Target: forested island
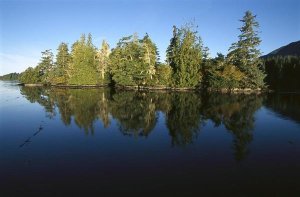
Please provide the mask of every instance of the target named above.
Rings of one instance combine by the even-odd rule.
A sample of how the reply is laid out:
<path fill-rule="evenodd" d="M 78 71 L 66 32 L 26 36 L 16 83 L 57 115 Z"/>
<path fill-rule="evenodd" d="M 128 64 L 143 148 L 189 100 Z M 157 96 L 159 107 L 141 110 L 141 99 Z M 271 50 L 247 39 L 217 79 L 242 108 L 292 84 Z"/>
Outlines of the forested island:
<path fill-rule="evenodd" d="M 21 74 L 18 73 L 11 73 L 4 75 L 0 76 L 0 80 L 6 81 L 7 80 L 18 80 L 19 79 L 19 75 Z"/>
<path fill-rule="evenodd" d="M 19 78 L 20 82 L 26 85 L 43 85 L 73 87 L 98 86 L 110 86 L 139 89 L 197 89 L 213 91 L 258 91 L 270 89 L 279 89 L 288 85 L 291 80 L 294 85 L 290 90 L 299 90 L 299 77 L 296 76 L 300 67 L 300 60 L 299 56 L 286 57 L 270 56 L 261 59 L 261 53 L 258 48 L 261 42 L 258 33 L 259 25 L 255 16 L 248 10 L 241 20 L 242 24 L 237 42 L 232 44 L 227 55 L 218 53 L 216 58 L 210 58 L 208 47 L 204 46 L 194 24 L 187 24 L 179 28 L 173 25 L 173 36 L 167 49 L 165 63 L 160 62 L 158 49 L 147 33 L 141 38 L 136 34 L 121 38 L 115 48 L 111 49 L 108 43 L 104 40 L 100 48 L 95 47 L 91 34 L 83 35 L 72 45 L 70 51 L 67 43 L 62 42 L 58 47 L 55 58 L 50 49 L 43 51 L 39 64 L 35 67 L 30 67 L 20 74 Z M 288 71 L 281 73 L 282 67 Z M 295 76 L 288 80 L 289 76 Z"/>

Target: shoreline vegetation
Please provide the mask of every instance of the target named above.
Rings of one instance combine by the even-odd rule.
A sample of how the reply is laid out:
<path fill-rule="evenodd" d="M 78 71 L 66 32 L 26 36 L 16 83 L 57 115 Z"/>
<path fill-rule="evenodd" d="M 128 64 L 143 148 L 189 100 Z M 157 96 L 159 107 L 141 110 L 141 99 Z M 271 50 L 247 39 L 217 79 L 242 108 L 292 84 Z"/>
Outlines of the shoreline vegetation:
<path fill-rule="evenodd" d="M 135 34 L 120 39 L 115 48 L 111 49 L 108 43 L 104 40 L 100 48 L 95 47 L 93 43 L 91 33 L 87 37 L 83 34 L 71 47 L 70 53 L 67 43 L 61 43 L 58 48 L 55 60 L 51 49 L 42 52 L 42 56 L 39 64 L 35 68 L 30 67 L 20 74 L 19 81 L 26 86 L 39 86 L 72 87 L 76 88 L 91 87 L 103 87 L 110 86 L 123 89 L 154 90 L 174 90 L 179 91 L 198 90 L 224 92 L 254 92 L 267 91 L 268 89 L 264 82 L 266 75 L 263 68 L 262 60 L 260 59 L 261 53 L 258 47 L 261 41 L 258 35 L 258 30 L 259 26 L 255 16 L 248 10 L 241 20 L 242 24 L 238 41 L 232 44 L 226 56 L 220 53 L 214 58 L 209 58 L 209 48 L 204 46 L 201 38 L 198 33 L 194 24 L 189 23 L 179 28 L 173 25 L 173 34 L 166 52 L 166 63 L 161 63 L 159 59 L 159 53 L 155 44 L 147 33 L 141 39 Z"/>

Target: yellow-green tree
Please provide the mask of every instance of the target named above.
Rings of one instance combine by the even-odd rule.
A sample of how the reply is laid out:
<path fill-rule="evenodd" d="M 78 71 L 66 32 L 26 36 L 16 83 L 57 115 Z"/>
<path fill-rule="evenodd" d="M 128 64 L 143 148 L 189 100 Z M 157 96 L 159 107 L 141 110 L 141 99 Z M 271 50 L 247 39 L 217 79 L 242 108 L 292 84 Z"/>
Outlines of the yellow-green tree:
<path fill-rule="evenodd" d="M 71 54 L 71 61 L 70 66 L 68 70 L 69 78 L 68 83 L 72 85 L 94 85 L 98 83 L 98 77 L 96 56 L 97 52 L 92 42 L 92 37 L 90 33 L 87 38 L 84 34 L 83 34 L 80 39 L 73 44 Z"/>
<path fill-rule="evenodd" d="M 52 75 L 53 75 L 51 82 L 53 84 L 67 84 L 68 79 L 69 77 L 67 73 L 67 70 L 70 64 L 70 62 L 71 58 L 69 53 L 68 46 L 66 43 L 62 42 L 59 46 L 57 50 L 56 60 Z"/>

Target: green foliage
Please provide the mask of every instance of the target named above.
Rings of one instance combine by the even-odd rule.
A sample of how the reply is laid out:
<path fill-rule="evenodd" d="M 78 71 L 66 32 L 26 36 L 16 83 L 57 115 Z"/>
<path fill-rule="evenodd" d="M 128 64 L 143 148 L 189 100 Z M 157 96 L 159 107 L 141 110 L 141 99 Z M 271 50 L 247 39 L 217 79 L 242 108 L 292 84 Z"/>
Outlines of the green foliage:
<path fill-rule="evenodd" d="M 73 44 L 71 54 L 71 62 L 68 71 L 70 78 L 69 76 L 68 84 L 75 85 L 94 85 L 99 83 L 98 78 L 99 78 L 97 70 L 97 65 L 96 58 L 95 58 L 97 53 L 96 49 L 92 43 L 92 38 L 91 34 L 89 34 L 87 40 L 85 35 L 83 34 L 80 39 Z"/>
<path fill-rule="evenodd" d="M 243 73 L 235 66 L 227 62 L 222 54 L 218 53 L 216 58 L 207 61 L 204 67 L 205 73 L 205 82 L 206 88 L 219 89 L 231 89 L 238 88 L 240 83 L 243 79 L 244 77 L 244 73 Z"/>
<path fill-rule="evenodd" d="M 172 69 L 169 65 L 163 64 L 159 64 L 158 66 L 157 64 L 156 70 L 156 74 L 155 76 L 157 80 L 156 84 L 158 85 L 169 86 L 171 85 L 172 81 L 171 76 L 172 78 Z"/>
<path fill-rule="evenodd" d="M 179 88 L 229 89 L 240 88 L 263 88 L 265 75 L 262 70 L 262 65 L 259 57 L 261 52 L 257 48 L 260 43 L 257 29 L 259 26 L 255 16 L 248 10 L 242 20 L 243 26 L 240 28 L 241 34 L 237 43 L 233 43 L 226 58 L 222 54 L 212 60 L 209 56 L 209 48 L 203 46 L 202 41 L 192 23 L 179 28 L 173 25 L 173 34 L 166 52 L 166 64 L 159 63 L 159 54 L 156 46 L 147 33 L 142 39 L 138 38 L 137 34 L 121 38 L 114 49 L 110 50 L 109 44 L 104 40 L 99 50 L 93 45 L 91 33 L 87 37 L 83 34 L 71 47 L 71 53 L 69 53 L 67 43 L 61 43 L 57 49 L 56 62 L 53 64 L 53 55 L 51 50 L 44 51 L 40 62 L 36 68 L 26 70 L 20 78 L 23 82 L 38 83 L 57 85 L 61 84 L 70 85 L 101 85 L 114 84 L 122 86 L 165 86 Z"/>
<path fill-rule="evenodd" d="M 142 56 L 143 62 L 145 65 L 146 63 L 147 82 L 150 83 L 153 81 L 153 78 L 156 73 L 156 67 L 159 59 L 158 56 L 158 50 L 155 44 L 153 43 L 148 34 L 147 33 L 141 41 L 142 43 L 142 50 L 143 58 Z"/>
<path fill-rule="evenodd" d="M 261 54 L 260 50 L 257 48 L 261 41 L 258 35 L 258 31 L 259 25 L 256 20 L 256 16 L 249 11 L 246 11 L 245 15 L 241 21 L 243 25 L 240 29 L 241 33 L 239 36 L 239 40 L 237 43 L 233 43 L 229 50 L 229 53 L 227 57 L 228 62 L 233 65 L 237 67 L 240 71 L 244 73 L 245 75 L 243 79 L 240 84 L 241 88 L 264 88 L 264 81 L 265 75 L 260 68 L 261 62 L 260 58 Z"/>
<path fill-rule="evenodd" d="M 71 57 L 69 53 L 68 46 L 66 43 L 61 43 L 58 48 L 57 51 L 55 66 L 53 70 L 52 75 L 51 84 L 67 84 L 67 83 L 69 76 L 67 72 L 71 59 Z"/>
<path fill-rule="evenodd" d="M 2 76 L 0 76 L 0 80 L 18 80 L 20 75 L 19 73 L 10 73 Z"/>
<path fill-rule="evenodd" d="M 274 57 L 269 57 L 266 59 L 264 59 L 264 63 L 265 69 L 267 76 L 265 80 L 270 89 L 280 91 L 300 91 L 300 57 L 298 56 L 272 56 Z"/>
<path fill-rule="evenodd" d="M 53 74 L 54 65 L 53 62 L 53 54 L 50 49 L 49 49 L 42 52 L 41 60 L 35 68 L 30 67 L 25 70 L 25 71 L 21 73 L 19 78 L 20 82 L 30 84 L 40 84 L 38 83 L 45 84 L 50 84 L 52 80 Z"/>
<path fill-rule="evenodd" d="M 28 67 L 30 68 L 28 68 L 22 73 L 21 73 L 19 78 L 20 82 L 28 84 L 34 84 L 41 83 L 41 79 L 40 74 L 38 69 L 36 68 Z"/>
<path fill-rule="evenodd" d="M 202 75 L 201 75 L 202 49 L 202 44 L 201 37 L 197 36 L 197 32 L 194 30 L 192 25 L 187 25 L 179 29 L 174 26 L 173 29 L 173 37 L 170 42 L 170 44 L 167 50 L 167 61 L 173 70 L 173 84 L 177 87 L 195 87 L 200 84 Z"/>
<path fill-rule="evenodd" d="M 53 54 L 51 50 L 52 49 L 48 49 L 40 53 L 42 53 L 42 54 L 40 62 L 35 69 L 37 69 L 39 73 L 39 76 L 40 80 L 43 84 L 47 84 L 51 83 L 51 81 L 53 77 L 52 72 L 53 74 L 54 67 L 53 58 Z"/>
<path fill-rule="evenodd" d="M 112 50 L 110 57 L 111 64 L 110 68 L 111 68 L 112 79 L 114 80 L 116 84 L 125 86 L 128 85 L 145 85 L 151 83 L 156 72 L 156 66 L 158 57 L 157 53 L 157 49 L 154 43 L 152 42 L 147 34 L 143 39 L 138 39 L 137 35 L 135 35 L 121 38 L 118 43 L 116 48 Z"/>

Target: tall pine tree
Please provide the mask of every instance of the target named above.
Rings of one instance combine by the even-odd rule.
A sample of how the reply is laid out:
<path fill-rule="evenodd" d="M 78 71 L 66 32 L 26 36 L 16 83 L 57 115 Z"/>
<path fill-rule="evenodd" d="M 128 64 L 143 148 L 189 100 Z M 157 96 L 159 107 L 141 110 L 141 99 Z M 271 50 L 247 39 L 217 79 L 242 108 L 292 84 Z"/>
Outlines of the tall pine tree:
<path fill-rule="evenodd" d="M 42 52 L 41 51 L 42 55 L 40 62 L 36 68 L 34 69 L 37 69 L 39 73 L 39 75 L 41 82 L 46 84 L 51 83 L 51 79 L 52 75 L 51 74 L 53 70 L 54 66 L 53 59 L 53 54 L 51 50 L 52 49 L 48 49 L 46 50 Z"/>
<path fill-rule="evenodd" d="M 59 46 L 57 50 L 58 51 L 56 57 L 55 68 L 53 72 L 54 77 L 53 78 L 52 83 L 57 84 L 66 84 L 68 79 L 67 70 L 69 66 L 71 58 L 69 53 L 68 46 L 66 43 L 62 42 Z"/>
<path fill-rule="evenodd" d="M 258 31 L 259 25 L 256 20 L 256 16 L 249 11 L 247 11 L 244 16 L 242 20 L 240 20 L 243 24 L 241 28 L 239 28 L 241 34 L 238 36 L 239 38 L 238 42 L 232 44 L 229 50 L 229 53 L 227 57 L 228 62 L 233 65 L 237 67 L 240 71 L 244 73 L 245 75 L 243 79 L 240 84 L 240 88 L 260 88 L 264 87 L 264 81 L 265 75 L 261 69 L 260 70 L 261 61 L 260 59 L 261 53 L 258 47 L 261 41 L 258 35 Z"/>

